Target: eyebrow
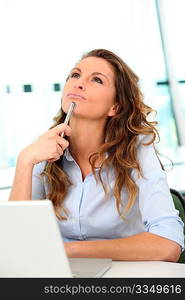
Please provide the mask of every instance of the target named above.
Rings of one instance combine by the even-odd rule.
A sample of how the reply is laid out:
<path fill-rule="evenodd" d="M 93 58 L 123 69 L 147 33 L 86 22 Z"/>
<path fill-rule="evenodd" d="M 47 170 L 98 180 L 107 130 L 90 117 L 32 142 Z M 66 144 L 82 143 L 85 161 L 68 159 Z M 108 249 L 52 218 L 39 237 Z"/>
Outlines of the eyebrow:
<path fill-rule="evenodd" d="M 90 75 L 101 75 L 104 76 L 109 82 L 109 78 L 104 74 L 100 72 L 94 72 Z M 76 67 L 72 69 L 72 71 L 76 69 L 77 70 L 80 72 L 82 72 L 80 68 Z"/>

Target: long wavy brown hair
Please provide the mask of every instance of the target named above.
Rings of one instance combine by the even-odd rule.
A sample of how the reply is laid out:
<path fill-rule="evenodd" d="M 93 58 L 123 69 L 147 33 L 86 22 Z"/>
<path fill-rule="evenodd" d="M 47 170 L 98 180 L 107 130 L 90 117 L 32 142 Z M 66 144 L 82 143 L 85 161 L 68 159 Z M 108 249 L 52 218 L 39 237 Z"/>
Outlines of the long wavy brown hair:
<path fill-rule="evenodd" d="M 139 86 L 139 78 L 120 57 L 112 52 L 105 49 L 95 49 L 82 56 L 81 60 L 88 57 L 96 57 L 105 59 L 113 68 L 115 75 L 115 102 L 117 106 L 116 116 L 108 117 L 104 130 L 104 142 L 96 153 L 92 154 L 89 159 L 95 179 L 100 181 L 106 194 L 107 190 L 106 186 L 102 179 L 101 174 L 103 167 L 113 167 L 115 172 L 114 194 L 116 207 L 120 216 L 124 218 L 124 212 L 128 211 L 133 205 L 137 197 L 138 189 L 136 184 L 131 175 L 131 170 L 135 169 L 139 176 L 143 176 L 141 168 L 137 159 L 137 147 L 139 135 L 146 135 L 150 136 L 149 141 L 146 146 L 154 142 L 158 133 L 155 127 L 157 122 L 147 120 L 148 114 L 154 110 L 143 103 L 143 95 Z M 42 174 L 47 176 L 49 187 L 49 193 L 47 196 L 53 203 L 57 216 L 61 219 L 66 219 L 67 212 L 63 204 L 65 198 L 68 192 L 69 186 L 72 184 L 69 177 L 62 168 L 62 163 L 63 155 L 59 160 L 54 162 L 48 162 Z M 51 128 L 63 122 L 66 115 L 61 106 L 59 113 L 54 119 L 54 124 Z M 124 188 L 128 196 L 127 205 L 123 207 L 121 196 L 121 191 Z M 101 167 L 98 169 L 98 177 L 95 172 L 95 164 L 98 157 L 102 162 Z"/>

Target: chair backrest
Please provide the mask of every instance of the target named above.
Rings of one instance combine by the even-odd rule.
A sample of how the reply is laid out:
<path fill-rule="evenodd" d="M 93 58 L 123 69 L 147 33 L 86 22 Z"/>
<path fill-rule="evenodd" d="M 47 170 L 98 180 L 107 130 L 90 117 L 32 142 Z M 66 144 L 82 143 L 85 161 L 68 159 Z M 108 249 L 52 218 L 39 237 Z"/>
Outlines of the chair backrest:
<path fill-rule="evenodd" d="M 174 189 L 170 189 L 171 194 L 174 202 L 175 208 L 179 211 L 179 215 L 182 220 L 184 223 L 184 235 L 185 233 L 185 200 L 181 193 L 178 191 Z M 181 263 L 185 263 L 185 249 L 181 254 L 181 255 L 178 262 Z"/>

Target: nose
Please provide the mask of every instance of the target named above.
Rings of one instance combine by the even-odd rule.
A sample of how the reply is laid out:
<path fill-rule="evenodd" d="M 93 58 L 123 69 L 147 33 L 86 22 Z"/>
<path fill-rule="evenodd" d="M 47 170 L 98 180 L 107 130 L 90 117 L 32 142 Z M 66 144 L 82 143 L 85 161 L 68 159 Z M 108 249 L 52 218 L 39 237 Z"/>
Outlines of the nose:
<path fill-rule="evenodd" d="M 76 81 L 74 84 L 74 87 L 81 90 L 85 90 L 85 85 L 84 81 L 80 78 L 77 80 Z"/>

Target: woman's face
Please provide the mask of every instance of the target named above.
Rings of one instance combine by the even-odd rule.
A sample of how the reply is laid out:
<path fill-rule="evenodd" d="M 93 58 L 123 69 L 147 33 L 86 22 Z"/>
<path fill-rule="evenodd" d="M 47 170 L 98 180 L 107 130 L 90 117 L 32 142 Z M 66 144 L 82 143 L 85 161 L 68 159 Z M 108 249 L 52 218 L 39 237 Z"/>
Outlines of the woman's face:
<path fill-rule="evenodd" d="M 115 81 L 115 77 L 114 72 L 112 67 L 105 59 L 94 57 L 89 57 L 82 60 L 73 68 L 65 85 L 63 90 L 62 101 L 62 108 L 66 114 L 71 102 L 75 102 L 76 106 L 73 114 L 79 117 L 86 119 L 96 120 L 101 119 L 105 119 L 109 116 L 113 116 L 115 113 L 115 87 L 114 83 Z"/>

